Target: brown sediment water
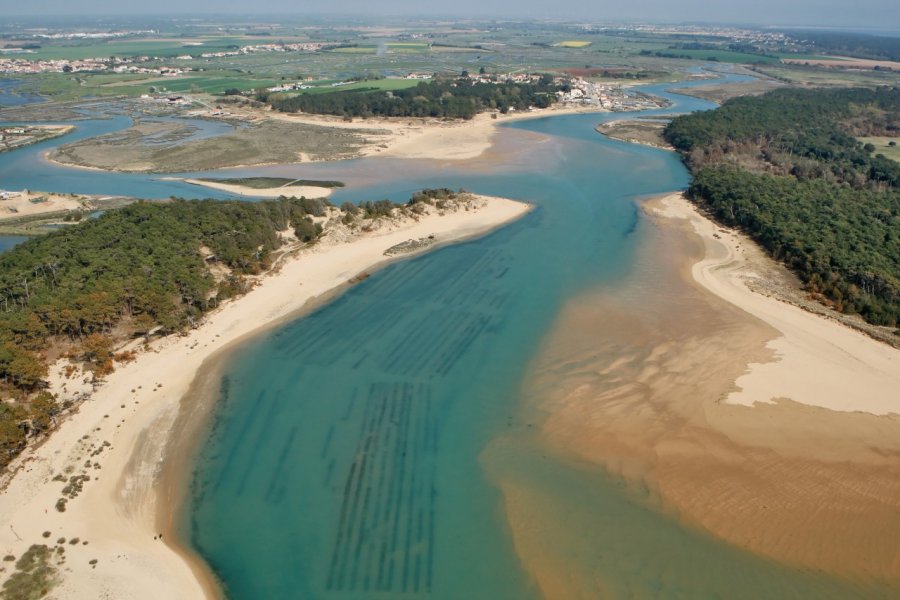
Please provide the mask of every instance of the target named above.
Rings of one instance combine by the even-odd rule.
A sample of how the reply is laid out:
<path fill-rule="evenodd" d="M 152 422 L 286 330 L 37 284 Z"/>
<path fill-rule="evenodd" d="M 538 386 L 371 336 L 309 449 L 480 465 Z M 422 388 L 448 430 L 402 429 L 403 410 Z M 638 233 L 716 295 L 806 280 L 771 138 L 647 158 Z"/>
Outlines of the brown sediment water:
<path fill-rule="evenodd" d="M 504 506 L 519 558 L 547 598 L 651 597 L 658 591 L 695 597 L 895 597 L 900 590 L 900 552 L 895 533 L 900 530 L 900 417 L 831 411 L 786 400 L 746 408 L 722 402 L 749 364 L 774 359 L 765 343 L 779 335 L 773 328 L 700 287 L 691 277 L 691 265 L 704 256 L 704 242 L 685 224 L 648 218 L 644 243 L 629 279 L 616 289 L 595 289 L 569 302 L 539 351 L 524 387 L 523 430 L 494 441 L 482 458 L 504 495 Z"/>

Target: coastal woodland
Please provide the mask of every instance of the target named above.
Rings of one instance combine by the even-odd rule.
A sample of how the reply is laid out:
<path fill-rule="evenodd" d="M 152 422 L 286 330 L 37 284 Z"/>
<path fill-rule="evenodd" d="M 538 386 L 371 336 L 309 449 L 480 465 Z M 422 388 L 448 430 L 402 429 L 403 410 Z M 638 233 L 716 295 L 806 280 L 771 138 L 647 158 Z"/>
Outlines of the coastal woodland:
<path fill-rule="evenodd" d="M 357 205 L 346 203 L 338 211 L 326 199 L 288 198 L 258 202 L 205 200 L 197 201 L 140 202 L 26 242 L 0 255 L 0 395 L 12 401 L 0 402 L 0 467 L 4 466 L 25 447 L 29 439 L 47 431 L 64 408 L 46 391 L 49 364 L 64 356 L 99 380 L 112 371 L 114 363 L 133 359 L 131 352 L 116 352 L 116 346 L 128 340 L 183 331 L 196 325 L 203 315 L 224 300 L 245 292 L 252 284 L 252 277 L 269 269 L 287 237 L 294 243 L 313 243 L 323 234 L 323 224 L 330 220 L 365 231 L 374 219 L 393 216 L 397 211 L 421 215 L 423 202 L 441 207 L 458 195 L 448 189 L 418 191 L 406 206 L 385 200 Z"/>
<path fill-rule="evenodd" d="M 553 83 L 553 77 L 547 76 L 534 83 L 483 83 L 462 79 L 442 79 L 420 83 L 414 87 L 392 91 L 338 92 L 323 94 L 300 94 L 290 95 L 259 92 L 257 99 L 268 103 L 276 110 L 284 112 L 300 112 L 348 117 L 430 117 L 454 119 L 472 119 L 476 114 L 489 110 L 496 110 L 504 114 L 512 110 L 525 110 L 530 107 L 545 108 L 557 100 L 556 92 L 564 88 Z"/>
<path fill-rule="evenodd" d="M 758 242 L 770 255 L 786 264 L 800 277 L 811 296 L 845 313 L 856 313 L 872 324 L 896 327 L 900 321 L 900 164 L 876 152 L 874 147 L 856 140 L 863 136 L 900 137 L 900 88 L 870 89 L 780 89 L 758 97 L 740 97 L 727 102 L 717 110 L 678 117 L 665 129 L 665 138 L 681 153 L 693 176 L 688 195 L 721 223 L 739 228 Z"/>

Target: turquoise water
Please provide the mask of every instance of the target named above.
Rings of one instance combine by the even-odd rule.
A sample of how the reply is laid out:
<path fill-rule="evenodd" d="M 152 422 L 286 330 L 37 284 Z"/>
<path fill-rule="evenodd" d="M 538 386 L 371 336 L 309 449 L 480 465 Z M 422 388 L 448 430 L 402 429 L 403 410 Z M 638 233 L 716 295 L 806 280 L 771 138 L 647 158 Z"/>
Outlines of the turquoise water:
<path fill-rule="evenodd" d="M 629 271 L 633 256 L 646 234 L 634 198 L 684 187 L 689 177 L 674 154 L 607 140 L 592 130 L 599 123 L 622 115 L 580 115 L 541 119 L 503 128 L 494 156 L 461 163 L 367 159 L 328 164 L 230 170 L 229 174 L 338 179 L 348 183 L 334 201 L 388 198 L 402 200 L 421 187 L 449 186 L 525 200 L 537 206 L 526 218 L 483 239 L 454 246 L 385 268 L 322 309 L 249 342 L 230 357 L 210 433 L 197 460 L 183 534 L 222 579 L 230 598 L 443 598 L 528 599 L 540 595 L 515 554 L 495 478 L 502 477 L 536 489 L 553 490 L 559 498 L 547 512 L 560 511 L 584 530 L 584 539 L 569 552 L 573 573 L 603 578 L 621 597 L 854 597 L 827 578 L 792 572 L 703 537 L 644 507 L 616 483 L 598 474 L 547 459 L 528 436 L 529 424 L 519 421 L 520 386 L 536 348 L 563 303 L 585 289 L 620 281 Z M 54 166 L 39 157 L 53 143 L 0 155 L 0 186 L 155 197 L 196 194 L 196 189 L 153 176 L 98 173 Z M 127 127 L 126 118 L 84 121 L 65 142 Z M 661 113 L 711 108 L 708 102 L 670 95 L 675 105 Z M 509 434 L 517 443 L 483 453 Z M 548 551 L 559 542 L 548 537 Z M 660 86 L 644 89 L 663 94 Z"/>
<path fill-rule="evenodd" d="M 557 156 L 542 162 L 548 171 L 535 175 L 503 164 L 500 175 L 431 174 L 423 164 L 415 177 L 397 161 L 382 161 L 381 171 L 407 174 L 401 183 L 375 186 L 374 196 L 402 197 L 423 186 L 448 185 L 534 201 L 540 208 L 523 220 L 480 241 L 452 247 L 385 269 L 309 318 L 295 322 L 241 349 L 228 366 L 227 397 L 218 408 L 215 429 L 201 459 L 193 497 L 192 540 L 225 581 L 232 598 L 317 597 L 329 593 L 351 597 L 377 592 L 445 597 L 528 598 L 534 591 L 519 569 L 504 528 L 498 495 L 478 466 L 478 454 L 498 429 L 503 429 L 515 413 L 515 386 L 538 338 L 566 296 L 597 278 L 616 276 L 628 263 L 637 215 L 630 194 L 635 189 L 648 193 L 684 186 L 686 180 L 673 155 L 647 152 L 647 168 L 666 173 L 645 187 L 646 171 L 630 168 L 628 153 L 616 152 L 608 156 L 622 176 L 599 181 L 593 175 L 595 134 L 588 128 L 588 136 L 545 148 Z M 558 170 L 578 162 L 580 176 Z"/>
<path fill-rule="evenodd" d="M 519 563 L 504 516 L 500 492 L 487 477 L 484 452 L 494 441 L 531 427 L 518 421 L 520 386 L 535 349 L 563 302 L 583 290 L 623 279 L 645 232 L 634 198 L 684 187 L 689 177 L 674 154 L 610 141 L 593 132 L 596 123 L 616 116 L 578 115 L 524 122 L 504 130 L 498 141 L 501 155 L 461 164 L 373 159 L 303 168 L 304 177 L 335 177 L 361 185 L 338 194 L 336 200 L 385 197 L 401 199 L 422 186 L 449 186 L 525 200 L 538 206 L 530 216 L 483 239 L 450 247 L 384 269 L 314 314 L 281 327 L 240 348 L 228 361 L 211 431 L 198 459 L 184 533 L 221 579 L 230 598 L 444 598 L 527 599 L 540 594 Z M 583 521 L 584 541 L 567 552 L 572 575 L 603 578 L 616 597 L 853 598 L 857 593 L 825 577 L 789 570 L 704 537 L 645 507 L 612 479 L 547 459 L 533 440 L 510 452 L 490 452 L 491 475 L 559 494 L 555 511 Z M 675 98 L 674 111 L 710 106 L 699 101 Z M 297 174 L 296 167 L 279 167 L 267 172 Z"/>

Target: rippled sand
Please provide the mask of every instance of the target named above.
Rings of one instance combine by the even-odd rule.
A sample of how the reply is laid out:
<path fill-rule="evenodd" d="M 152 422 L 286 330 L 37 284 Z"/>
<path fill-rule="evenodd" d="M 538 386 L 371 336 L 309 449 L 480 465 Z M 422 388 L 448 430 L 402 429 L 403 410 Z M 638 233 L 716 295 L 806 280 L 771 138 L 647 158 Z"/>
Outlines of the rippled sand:
<path fill-rule="evenodd" d="M 749 364 L 774 360 L 765 343 L 779 336 L 776 330 L 695 284 L 689 267 L 703 255 L 703 242 L 684 225 L 654 222 L 633 276 L 619 289 L 590 292 L 568 304 L 534 363 L 526 394 L 525 420 L 535 424 L 534 439 L 500 439 L 484 458 L 503 490 L 506 510 L 518 553 L 547 598 L 714 593 L 751 597 L 764 588 L 780 597 L 888 597 L 900 589 L 900 559 L 895 533 L 900 530 L 900 417 L 831 411 L 786 400 L 749 407 L 723 403 Z M 517 452 L 548 463 L 547 478 L 561 477 L 560 464 L 581 473 L 554 485 L 509 466 Z M 666 549 L 704 557 L 703 539 L 722 546 L 721 554 L 711 553 L 708 571 L 664 553 Z M 621 486 L 635 507 L 611 504 L 590 479 Z M 698 536 L 695 541 L 672 541 L 664 523 L 640 512 L 652 511 Z M 727 548 L 740 552 L 726 561 Z"/>

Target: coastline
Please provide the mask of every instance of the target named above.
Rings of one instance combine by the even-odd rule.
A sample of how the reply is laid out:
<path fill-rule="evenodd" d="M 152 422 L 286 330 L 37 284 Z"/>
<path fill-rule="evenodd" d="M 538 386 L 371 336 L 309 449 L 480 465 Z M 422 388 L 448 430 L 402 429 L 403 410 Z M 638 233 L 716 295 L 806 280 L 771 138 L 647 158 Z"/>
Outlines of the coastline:
<path fill-rule="evenodd" d="M 396 259 L 384 256 L 384 251 L 405 241 L 434 235 L 438 246 L 481 236 L 528 213 L 530 206 L 504 199 L 479 197 L 480 207 L 410 220 L 343 243 L 324 241 L 283 264 L 248 293 L 211 313 L 200 327 L 182 336 L 170 336 L 154 342 L 133 362 L 119 366 L 98 389 L 58 375 L 54 383 L 69 394 L 82 392 L 88 396 L 43 444 L 27 449 L 11 466 L 4 493 L 0 497 L 0 520 L 10 526 L 0 530 L 0 541 L 7 554 L 21 555 L 31 544 L 50 544 L 60 536 L 79 539 L 80 545 L 67 545 L 66 564 L 58 569 L 59 583 L 54 592 L 64 597 L 172 598 L 221 597 L 214 579 L 200 559 L 178 541 L 174 508 L 183 496 L 187 476 L 183 467 L 191 448 L 170 444 L 173 433 L 193 432 L 201 425 L 204 404 L 190 401 L 199 397 L 215 368 L 236 344 L 288 319 L 293 319 L 341 291 L 353 278 Z M 64 512 L 53 509 L 65 481 L 53 481 L 57 475 L 75 476 L 84 468 L 92 478 L 64 504 Z M 184 434 L 181 441 L 197 442 L 197 436 Z M 55 375 L 63 366 L 60 362 L 51 369 Z"/>
<path fill-rule="evenodd" d="M 900 421 L 900 351 L 837 322 L 752 290 L 745 281 L 760 274 L 764 262 L 778 268 L 751 240 L 710 222 L 678 193 L 642 202 L 650 231 L 628 280 L 615 288 L 591 290 L 566 304 L 535 358 L 525 385 L 523 421 L 540 422 L 531 441 L 537 451 L 576 469 L 598 469 L 626 487 L 629 498 L 701 538 L 761 557 L 782 569 L 780 576 L 801 578 L 816 572 L 821 586 L 849 586 L 858 593 L 889 597 L 900 580 L 900 561 L 892 533 L 900 524 Z M 592 547 L 582 541 L 593 526 L 601 537 L 603 515 L 579 521 L 568 516 L 579 507 L 551 490 L 524 485 L 515 471 L 497 474 L 516 551 L 547 597 L 592 597 L 624 582 L 603 579 L 603 569 L 616 569 L 599 550 L 579 568 L 553 555 L 580 546 L 587 557 Z"/>
<path fill-rule="evenodd" d="M 622 119 L 620 120 L 615 120 L 600 124 L 595 129 L 598 133 L 610 139 L 628 143 L 642 145 L 668 151 L 675 151 L 674 147 L 664 141 L 661 135 L 652 135 L 651 133 L 638 131 L 638 135 L 629 135 L 628 129 L 636 124 L 641 124 L 641 121 L 634 119 Z M 618 131 L 625 128 L 625 133 Z M 660 127 L 659 132 L 664 128 Z"/>
<path fill-rule="evenodd" d="M 757 402 L 771 403 L 782 397 L 802 404 L 847 412 L 859 411 L 876 415 L 900 414 L 900 401 L 891 393 L 900 388 L 900 350 L 825 317 L 753 291 L 746 283 L 760 278 L 757 265 L 768 260 L 755 243 L 737 232 L 725 230 L 705 217 L 680 193 L 661 198 L 649 208 L 658 216 L 669 219 L 686 220 L 707 246 L 705 258 L 692 266 L 692 278 L 706 289 L 778 330 L 782 336 L 766 344 L 778 359 L 772 362 L 749 364 L 747 373 L 734 382 L 741 390 L 730 394 L 723 400 L 728 403 L 752 406 Z"/>
<path fill-rule="evenodd" d="M 479 113 L 469 120 L 442 121 L 435 119 L 413 118 L 379 118 L 357 119 L 347 122 L 337 117 L 252 110 L 236 111 L 232 117 L 246 123 L 266 119 L 342 129 L 370 130 L 369 144 L 362 147 L 353 158 L 380 156 L 395 158 L 409 158 L 445 161 L 464 161 L 478 158 L 491 148 L 498 125 L 519 121 L 574 114 L 605 113 L 610 110 L 595 107 L 553 105 L 548 108 L 512 113 L 494 118 L 488 113 Z M 138 169 L 109 169 L 58 160 L 51 155 L 54 148 L 40 153 L 44 160 L 57 166 L 101 172 L 145 174 L 167 174 L 151 165 Z M 212 172 L 224 169 L 251 168 L 314 162 L 328 162 L 341 159 L 312 160 L 303 154 L 299 159 L 275 163 L 271 162 L 216 166 L 203 170 Z M 257 189 L 251 193 L 228 189 L 232 193 L 251 196 L 262 196 Z M 204 112 L 193 113 L 195 117 L 204 118 Z M 203 186 L 214 187 L 207 182 L 201 182 Z"/>

